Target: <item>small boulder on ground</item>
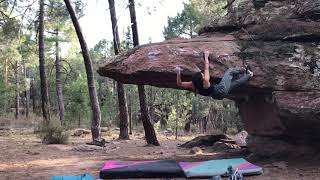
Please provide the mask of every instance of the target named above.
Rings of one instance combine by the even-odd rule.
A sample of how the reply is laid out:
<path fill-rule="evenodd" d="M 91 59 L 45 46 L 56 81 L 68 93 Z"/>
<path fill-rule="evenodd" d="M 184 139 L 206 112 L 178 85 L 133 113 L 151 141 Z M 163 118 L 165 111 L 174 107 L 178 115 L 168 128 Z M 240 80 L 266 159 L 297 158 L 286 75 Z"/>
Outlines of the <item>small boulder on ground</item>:
<path fill-rule="evenodd" d="M 230 143 L 220 142 L 221 141 L 217 142 L 211 147 L 212 151 L 226 151 L 232 149 L 240 149 L 242 148 L 238 145 L 234 143 Z"/>
<path fill-rule="evenodd" d="M 72 148 L 73 151 L 84 152 L 90 152 L 99 150 L 103 150 L 104 148 L 102 147 L 89 145 L 85 144 L 80 144 L 82 145 L 78 145 Z"/>
<path fill-rule="evenodd" d="M 180 147 L 189 148 L 196 147 L 207 146 L 211 146 L 222 139 L 228 140 L 227 139 L 231 140 L 230 138 L 223 134 L 218 134 L 220 135 L 210 135 L 200 136 L 193 139 L 181 145 L 180 146 Z"/>
<path fill-rule="evenodd" d="M 107 127 L 101 127 L 101 132 L 108 132 L 109 130 L 109 128 Z"/>
<path fill-rule="evenodd" d="M 203 152 L 201 148 L 197 147 L 193 147 L 190 151 L 190 154 L 198 155 L 199 154 L 203 154 Z"/>
<path fill-rule="evenodd" d="M 76 129 L 73 134 L 73 136 L 80 136 L 90 134 L 90 130 L 82 129 Z"/>
<path fill-rule="evenodd" d="M 231 138 L 238 144 L 238 145 L 243 147 L 246 146 L 247 146 L 247 144 L 246 140 L 248 135 L 247 131 L 244 130 L 240 132 Z"/>
<path fill-rule="evenodd" d="M 72 146 L 68 145 L 58 144 L 51 144 L 47 145 L 48 147 L 56 149 L 62 151 L 68 151 L 72 150 Z"/>
<path fill-rule="evenodd" d="M 95 139 L 91 142 L 85 143 L 88 145 L 90 145 L 102 147 L 106 147 L 106 143 L 110 143 L 105 140 L 106 139 L 101 138 L 99 139 Z"/>
<path fill-rule="evenodd" d="M 172 135 L 173 134 L 173 130 L 171 128 L 167 128 L 167 129 L 163 131 L 163 134 L 168 135 Z"/>

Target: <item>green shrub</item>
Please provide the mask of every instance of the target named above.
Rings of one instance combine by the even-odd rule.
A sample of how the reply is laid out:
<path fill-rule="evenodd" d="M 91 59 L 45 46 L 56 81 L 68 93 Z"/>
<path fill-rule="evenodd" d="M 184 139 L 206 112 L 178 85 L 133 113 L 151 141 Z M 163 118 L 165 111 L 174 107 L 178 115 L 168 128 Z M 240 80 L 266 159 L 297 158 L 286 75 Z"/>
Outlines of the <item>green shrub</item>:
<path fill-rule="evenodd" d="M 51 120 L 49 123 L 49 124 L 42 123 L 42 124 L 39 129 L 39 135 L 42 140 L 43 143 L 50 144 L 67 144 L 69 139 L 69 134 L 65 131 L 63 127 L 61 126 L 60 121 L 56 120 Z"/>
<path fill-rule="evenodd" d="M 191 124 L 191 125 L 190 129 L 191 133 L 198 133 L 200 131 L 198 127 L 194 124 Z"/>

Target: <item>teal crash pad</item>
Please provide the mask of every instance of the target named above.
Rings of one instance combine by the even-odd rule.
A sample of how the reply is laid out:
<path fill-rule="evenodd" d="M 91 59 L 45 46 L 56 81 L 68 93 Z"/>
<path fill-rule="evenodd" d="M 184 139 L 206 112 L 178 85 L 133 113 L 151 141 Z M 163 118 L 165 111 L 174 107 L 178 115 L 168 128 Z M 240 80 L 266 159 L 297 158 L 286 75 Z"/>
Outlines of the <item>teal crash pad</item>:
<path fill-rule="evenodd" d="M 82 174 L 84 175 L 74 176 L 52 176 L 50 180 L 97 180 L 94 177 L 89 174 Z"/>
<path fill-rule="evenodd" d="M 198 162 L 180 162 L 179 164 L 182 168 L 184 172 L 186 177 L 210 177 L 218 175 L 225 175 L 229 172 L 227 170 L 229 166 L 233 166 L 231 167 L 244 175 L 257 175 L 262 174 L 263 171 L 261 167 L 255 165 L 250 163 L 244 159 L 242 158 L 237 158 L 233 159 L 227 159 L 213 160 Z"/>

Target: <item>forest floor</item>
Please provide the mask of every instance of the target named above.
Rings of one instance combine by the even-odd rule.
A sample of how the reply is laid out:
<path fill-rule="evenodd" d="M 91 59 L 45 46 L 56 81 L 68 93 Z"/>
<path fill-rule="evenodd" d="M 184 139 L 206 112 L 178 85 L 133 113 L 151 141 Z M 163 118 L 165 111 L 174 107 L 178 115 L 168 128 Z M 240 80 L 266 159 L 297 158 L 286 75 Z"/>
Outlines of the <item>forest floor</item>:
<path fill-rule="evenodd" d="M 134 134 L 130 140 L 119 141 L 115 140 L 117 138 L 118 130 L 102 134 L 109 142 L 105 148 L 85 145 L 85 142 L 89 142 L 91 138 L 91 134 L 78 137 L 71 136 L 69 145 L 48 145 L 42 144 L 40 139 L 34 134 L 32 129 L 2 129 L 0 132 L 0 179 L 9 180 L 27 180 L 50 179 L 50 176 L 57 175 L 77 175 L 89 173 L 98 178 L 100 168 L 105 161 L 110 159 L 129 160 L 173 159 L 181 161 L 194 161 L 225 158 L 232 157 L 241 157 L 246 158 L 249 154 L 240 152 L 236 153 L 224 153 L 218 152 L 212 153 L 190 154 L 190 149 L 178 148 L 177 145 L 184 143 L 193 137 L 179 137 L 177 141 L 173 136 L 167 136 L 158 134 L 158 138 L 161 144 L 159 147 L 151 146 L 145 146 L 145 142 L 142 134 Z M 269 180 L 287 179 L 288 180 L 311 180 L 320 179 L 320 158 L 302 156 L 298 158 L 267 158 L 269 159 L 250 158 L 249 161 L 263 167 L 265 172 L 261 175 L 257 176 L 246 177 L 246 179 Z"/>

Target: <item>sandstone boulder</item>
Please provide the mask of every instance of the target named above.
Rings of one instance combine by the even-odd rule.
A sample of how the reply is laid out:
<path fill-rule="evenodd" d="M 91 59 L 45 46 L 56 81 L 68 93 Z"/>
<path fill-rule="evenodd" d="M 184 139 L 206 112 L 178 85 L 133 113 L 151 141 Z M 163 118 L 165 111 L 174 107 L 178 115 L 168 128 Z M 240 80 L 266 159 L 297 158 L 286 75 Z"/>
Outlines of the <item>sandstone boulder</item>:
<path fill-rule="evenodd" d="M 190 80 L 193 73 L 203 69 L 203 50 L 210 50 L 210 75 L 213 84 L 219 82 L 226 69 L 245 64 L 250 65 L 255 75 L 247 84 L 233 91 L 240 114 L 246 130 L 253 137 L 270 137 L 268 138 L 255 138 L 262 141 L 283 140 L 285 145 L 290 138 L 300 142 L 320 140 L 320 22 L 319 8 L 320 0 L 313 1 L 309 0 L 245 0 L 224 18 L 202 29 L 198 37 L 191 39 L 185 39 L 171 40 L 152 44 L 142 45 L 116 57 L 110 62 L 100 66 L 98 73 L 103 76 L 109 77 L 124 83 L 149 85 L 166 88 L 180 88 L 176 86 L 176 75 L 173 69 L 178 66 L 182 68 L 182 77 L 185 81 Z M 228 54 L 222 59 L 216 57 Z M 286 148 L 279 148 L 280 152 Z"/>

